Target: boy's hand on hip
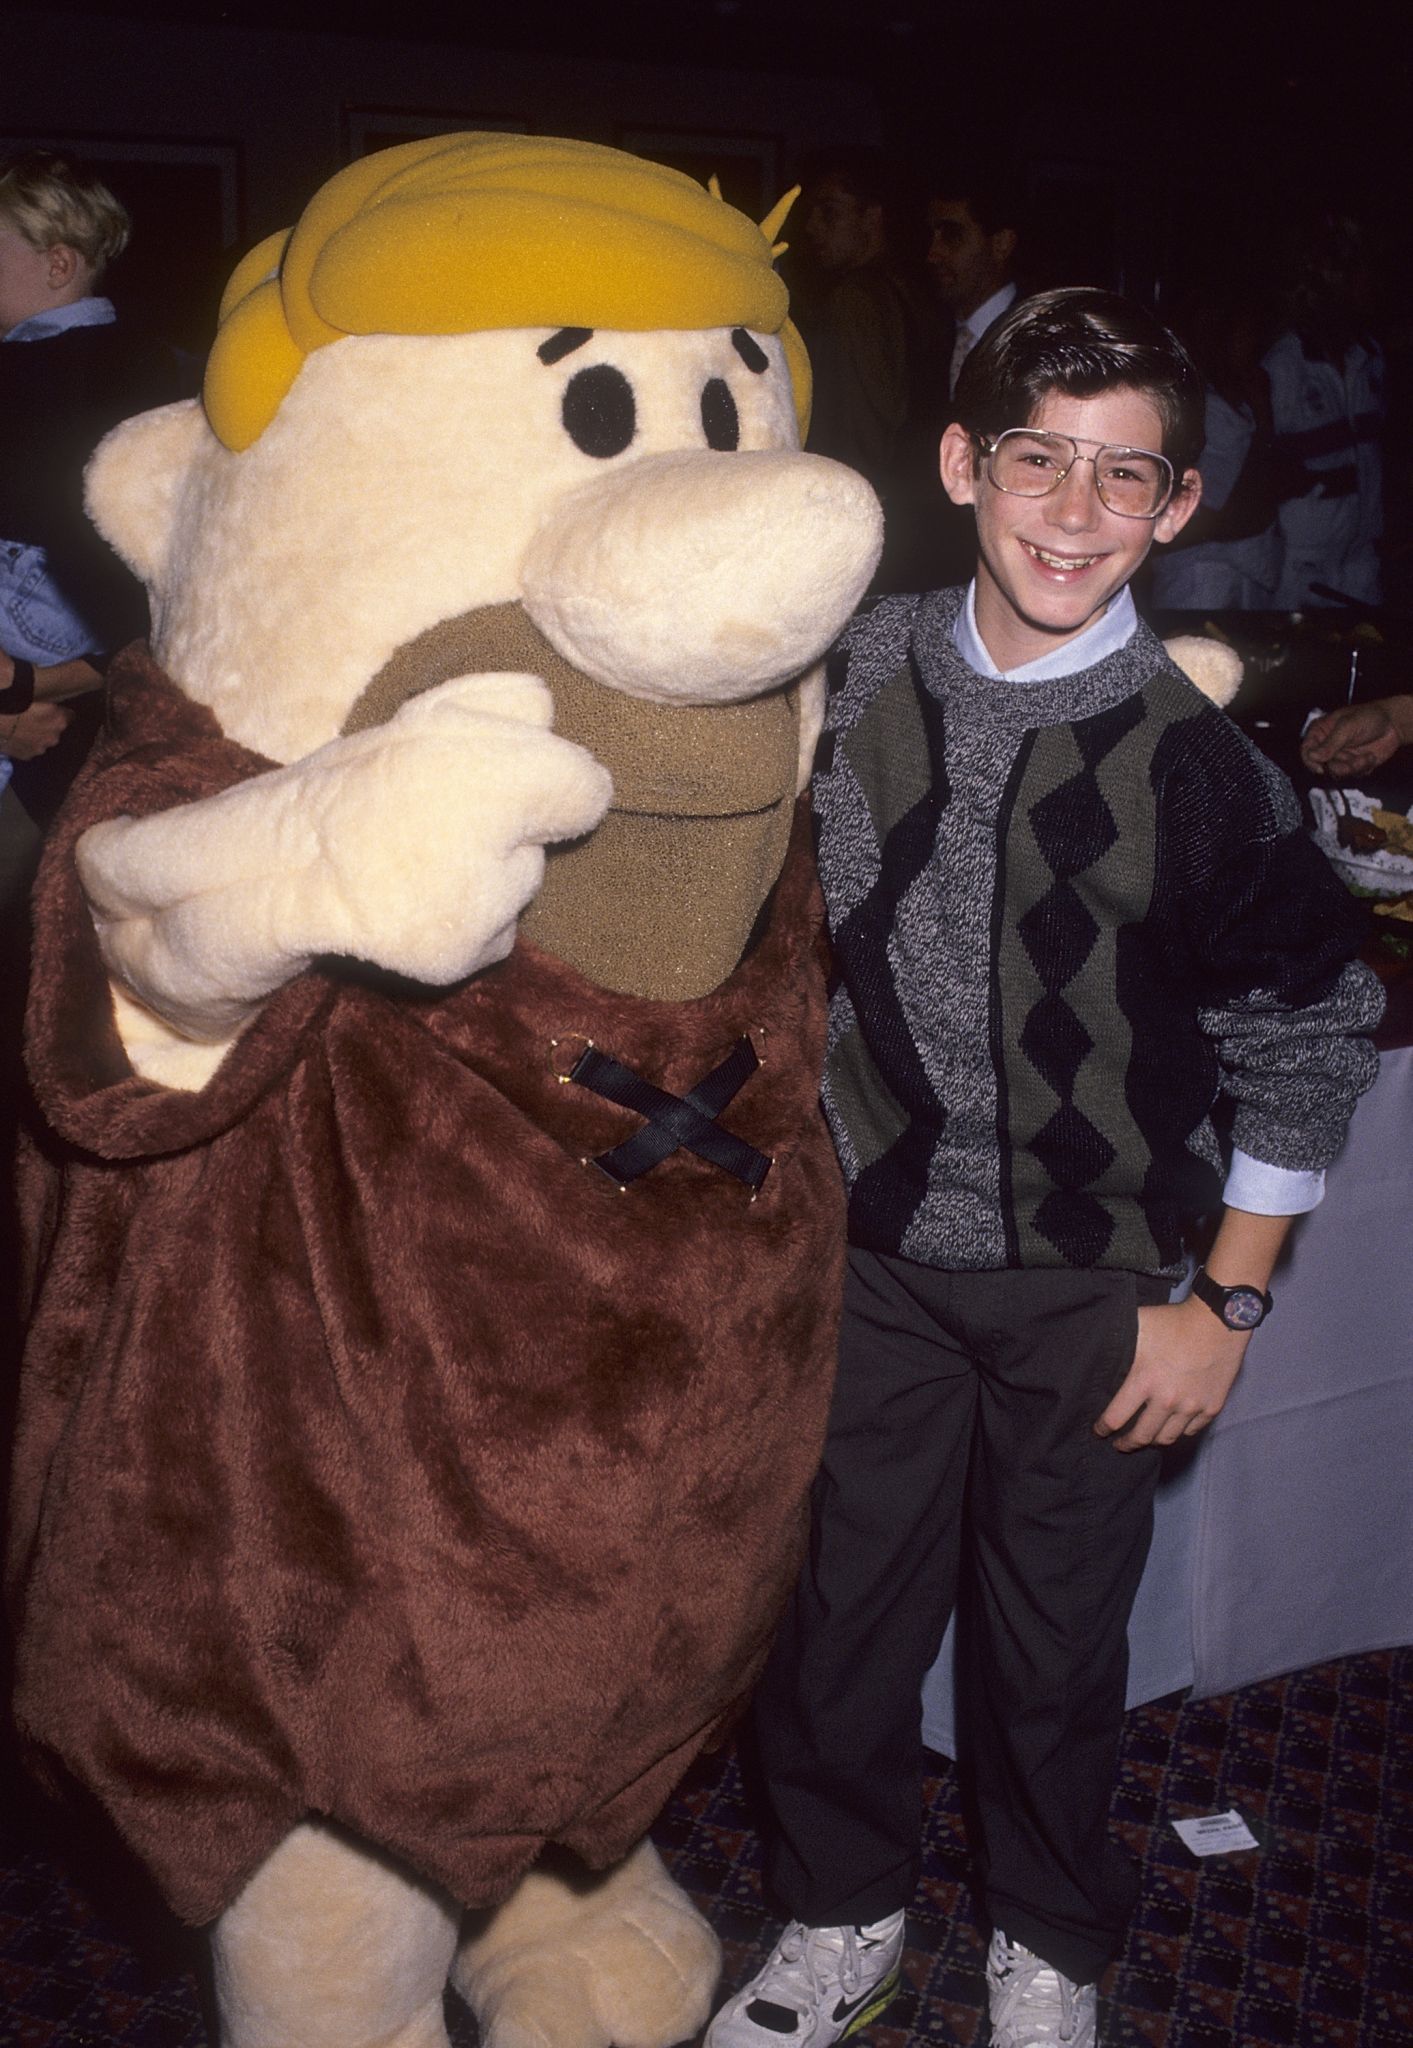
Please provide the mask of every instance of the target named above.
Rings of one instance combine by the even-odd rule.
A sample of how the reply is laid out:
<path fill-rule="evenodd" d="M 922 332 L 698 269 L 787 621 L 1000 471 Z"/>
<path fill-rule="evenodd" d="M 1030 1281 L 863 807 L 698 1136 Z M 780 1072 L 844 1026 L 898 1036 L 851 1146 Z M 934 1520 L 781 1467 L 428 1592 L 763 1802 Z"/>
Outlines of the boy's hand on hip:
<path fill-rule="evenodd" d="M 1113 1438 L 1114 1448 L 1121 1451 L 1168 1445 L 1202 1430 L 1223 1408 L 1242 1361 L 1250 1334 L 1230 1332 L 1203 1302 L 1191 1297 L 1181 1303 L 1140 1308 L 1138 1315 L 1139 1331 L 1134 1363 L 1112 1400 L 1093 1426 L 1096 1435 Z"/>

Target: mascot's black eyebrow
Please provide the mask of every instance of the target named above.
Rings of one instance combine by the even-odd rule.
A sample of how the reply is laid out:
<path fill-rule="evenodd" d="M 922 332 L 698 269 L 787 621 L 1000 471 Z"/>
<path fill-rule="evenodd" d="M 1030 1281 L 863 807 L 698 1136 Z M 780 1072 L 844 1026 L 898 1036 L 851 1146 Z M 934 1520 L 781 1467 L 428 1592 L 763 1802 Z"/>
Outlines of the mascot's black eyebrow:
<path fill-rule="evenodd" d="M 584 345 L 592 336 L 593 330 L 586 328 L 566 327 L 559 330 L 538 347 L 537 356 L 544 365 L 552 365 Z"/>
<path fill-rule="evenodd" d="M 732 330 L 731 338 L 733 346 L 747 368 L 758 375 L 768 368 L 769 359 L 750 333 L 742 327 Z"/>
<path fill-rule="evenodd" d="M 537 357 L 547 366 L 556 363 L 585 344 L 592 336 L 593 329 L 567 327 L 557 331 L 537 349 Z M 745 328 L 732 330 L 732 344 L 746 367 L 756 374 L 764 373 L 769 365 L 769 358 Z"/>

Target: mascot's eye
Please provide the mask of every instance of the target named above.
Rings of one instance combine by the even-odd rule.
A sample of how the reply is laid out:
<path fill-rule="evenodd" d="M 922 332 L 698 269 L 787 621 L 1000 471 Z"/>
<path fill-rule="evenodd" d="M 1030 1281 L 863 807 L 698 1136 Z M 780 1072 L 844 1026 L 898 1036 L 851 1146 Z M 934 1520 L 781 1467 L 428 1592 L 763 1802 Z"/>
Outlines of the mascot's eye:
<path fill-rule="evenodd" d="M 562 400 L 562 419 L 566 432 L 581 451 L 594 458 L 607 459 L 622 453 L 632 442 L 636 429 L 636 408 L 632 386 L 622 372 L 609 365 L 598 365 L 578 371 L 569 381 Z"/>
<path fill-rule="evenodd" d="M 739 446 L 740 428 L 738 412 L 730 387 L 723 379 L 713 378 L 705 384 L 701 397 L 701 416 L 706 439 L 710 448 L 723 452 L 735 451 Z"/>

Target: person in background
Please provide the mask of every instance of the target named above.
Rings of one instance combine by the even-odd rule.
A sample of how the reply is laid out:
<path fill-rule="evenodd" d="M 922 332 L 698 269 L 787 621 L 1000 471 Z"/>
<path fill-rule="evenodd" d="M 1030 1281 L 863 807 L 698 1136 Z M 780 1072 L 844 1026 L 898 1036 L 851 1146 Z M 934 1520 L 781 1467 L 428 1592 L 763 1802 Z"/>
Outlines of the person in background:
<path fill-rule="evenodd" d="M 874 587 L 902 588 L 916 573 L 912 557 L 919 516 L 939 493 L 935 465 L 941 346 L 938 312 L 928 295 L 919 253 L 906 248 L 905 224 L 909 212 L 902 173 L 882 151 L 865 147 L 842 147 L 818 157 L 807 170 L 801 214 L 805 267 L 797 317 L 812 361 L 813 401 L 807 448 L 856 468 L 875 487 L 885 511 L 885 550 Z"/>
<path fill-rule="evenodd" d="M 1018 291 L 1015 277 L 1021 238 L 1022 209 L 1019 183 L 1009 175 L 987 172 L 965 181 L 957 177 L 928 202 L 929 243 L 927 261 L 937 295 L 949 310 L 955 323 L 949 359 L 947 394 L 954 395 L 961 368 L 972 348 L 1015 301 Z"/>
<path fill-rule="evenodd" d="M 1312 772 L 1342 779 L 1373 771 L 1391 759 L 1403 745 L 1413 744 L 1413 695 L 1395 695 L 1383 699 L 1343 706 L 1314 720 L 1306 730 L 1301 741 L 1301 759 Z"/>
<path fill-rule="evenodd" d="M 818 159 L 807 171 L 802 207 L 803 238 L 813 266 L 812 291 L 809 282 L 799 314 L 813 369 L 813 402 L 807 447 L 859 470 L 881 494 L 886 489 L 909 412 L 911 362 L 919 316 L 919 295 L 897 252 L 896 171 L 879 150 L 846 147 Z"/>
<path fill-rule="evenodd" d="M 1282 570 L 1282 542 L 1277 520 L 1282 497 L 1305 486 L 1302 471 L 1276 450 L 1269 384 L 1260 358 L 1265 332 L 1261 309 L 1253 295 L 1239 286 L 1193 291 L 1173 309 L 1172 321 L 1202 373 L 1204 386 L 1204 445 L 1198 468 L 1203 482 L 1201 502 L 1179 537 L 1152 562 L 1151 605 L 1161 610 L 1260 610 L 1274 607 Z"/>
<path fill-rule="evenodd" d="M 1000 168 L 976 167 L 968 175 L 960 169 L 946 178 L 928 202 L 928 266 L 936 297 L 953 322 L 947 358 L 946 396 L 938 431 L 953 417 L 952 399 L 963 363 L 981 338 L 1014 304 L 1018 291 L 1015 274 L 1022 247 L 1022 203 L 1019 179 Z M 966 511 L 940 492 L 936 499 L 929 575 L 911 588 L 966 583 L 976 567 L 976 526 Z"/>
<path fill-rule="evenodd" d="M 130 237 L 129 215 L 104 184 L 78 162 L 45 150 L 0 160 L 0 786 L 14 781 L 0 800 L 0 879 L 6 907 L 26 890 L 42 818 L 55 798 L 43 758 L 62 741 L 71 721 L 70 702 L 99 687 L 107 655 L 146 628 L 143 590 L 89 524 L 83 509 L 83 469 L 98 440 L 123 418 L 177 395 L 173 359 L 118 324 L 113 303 L 96 288 Z"/>
<path fill-rule="evenodd" d="M 19 1030 L 28 976 L 29 896 L 45 827 L 79 765 L 97 723 L 98 691 L 108 655 L 147 629 L 143 590 L 85 519 L 82 472 L 98 440 L 123 418 L 180 395 L 173 356 L 118 324 L 113 303 L 97 291 L 106 267 L 122 252 L 130 233 L 127 212 L 87 168 L 53 152 L 35 151 L 0 161 L 0 1327 L 10 1308 L 13 1277 L 8 1168 L 20 1106 Z"/>
<path fill-rule="evenodd" d="M 1277 451 L 1299 470 L 1297 487 L 1284 497 L 1278 514 L 1283 557 L 1275 608 L 1291 611 L 1348 602 L 1361 607 L 1378 606 L 1383 598 L 1380 544 L 1384 528 L 1382 446 L 1386 413 L 1384 356 L 1372 330 L 1374 278 L 1365 232 L 1354 220 L 1334 210 L 1319 207 L 1303 226 L 1286 303 L 1287 324 L 1265 354 Z"/>

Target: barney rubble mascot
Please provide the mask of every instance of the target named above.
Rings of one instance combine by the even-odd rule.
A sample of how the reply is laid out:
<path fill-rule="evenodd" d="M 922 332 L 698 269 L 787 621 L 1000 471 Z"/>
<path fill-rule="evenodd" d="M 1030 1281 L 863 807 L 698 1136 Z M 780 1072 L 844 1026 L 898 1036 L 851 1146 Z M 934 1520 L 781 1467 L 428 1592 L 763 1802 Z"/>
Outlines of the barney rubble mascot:
<path fill-rule="evenodd" d="M 41 1121 L 25 1170 L 29 1314 L 9 1555 L 21 1735 L 46 1778 L 93 1794 L 187 1920 L 208 1923 L 226 2048 L 443 2048 L 446 1981 L 465 1992 L 495 2048 L 651 2048 L 690 2035 L 708 2010 L 716 1944 L 642 1837 L 680 1772 L 750 1689 L 794 1568 L 827 1402 L 843 1229 L 833 1161 L 815 1100 L 824 1022 L 818 911 L 799 796 L 821 716 L 818 659 L 868 583 L 881 536 L 877 503 L 851 471 L 798 452 L 808 373 L 762 228 L 680 174 L 579 142 L 475 134 L 408 144 L 345 169 L 232 279 L 200 402 L 168 407 L 117 429 L 90 469 L 91 514 L 150 589 L 154 639 L 114 665 L 109 726 L 60 826 L 41 882 L 29 1056 Z"/>

